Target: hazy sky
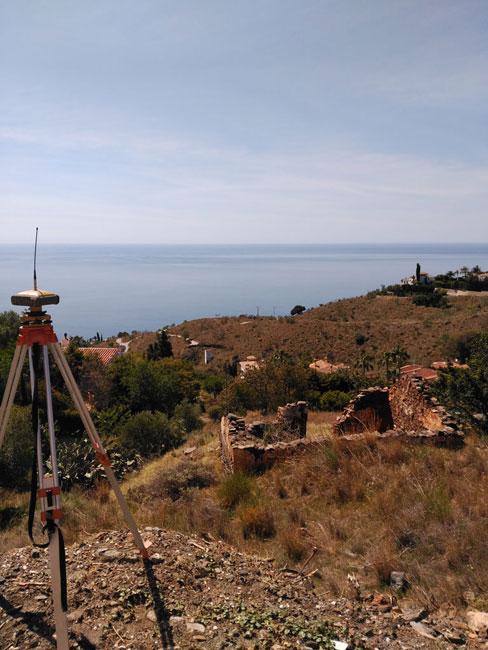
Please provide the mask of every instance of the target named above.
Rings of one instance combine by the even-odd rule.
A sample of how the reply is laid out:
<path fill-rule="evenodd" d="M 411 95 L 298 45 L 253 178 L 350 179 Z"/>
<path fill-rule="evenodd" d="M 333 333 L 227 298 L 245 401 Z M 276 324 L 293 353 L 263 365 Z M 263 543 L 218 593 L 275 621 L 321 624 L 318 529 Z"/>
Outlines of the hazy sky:
<path fill-rule="evenodd" d="M 0 242 L 31 242 L 36 224 L 43 242 L 159 242 L 166 243 L 255 242 L 488 241 L 488 2 L 469 0 L 7 0 L 0 5 Z"/>

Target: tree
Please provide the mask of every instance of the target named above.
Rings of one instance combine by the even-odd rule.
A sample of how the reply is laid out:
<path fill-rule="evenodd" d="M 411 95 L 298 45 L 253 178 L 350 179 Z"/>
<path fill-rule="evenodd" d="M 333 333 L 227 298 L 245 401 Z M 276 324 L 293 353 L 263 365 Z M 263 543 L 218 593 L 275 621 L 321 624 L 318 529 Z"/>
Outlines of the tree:
<path fill-rule="evenodd" d="M 392 352 L 392 358 L 395 368 L 395 372 L 396 378 L 399 378 L 401 373 L 401 368 L 411 356 L 408 353 L 403 347 L 397 346 Z"/>
<path fill-rule="evenodd" d="M 290 312 L 291 315 L 299 315 L 305 311 L 306 310 L 305 306 L 297 304 L 297 305 L 294 306 Z"/>
<path fill-rule="evenodd" d="M 253 395 L 256 401 L 254 407 L 266 411 L 275 410 L 279 405 L 305 398 L 309 387 L 310 371 L 297 364 L 293 363 L 288 357 L 276 353 L 258 368 L 248 371 L 245 375 L 243 383 L 252 389 L 246 394 L 249 396 Z"/>
<path fill-rule="evenodd" d="M 0 313 L 0 348 L 4 348 L 16 341 L 20 325 L 20 319 L 17 313 L 11 310 Z"/>
<path fill-rule="evenodd" d="M 202 387 L 206 392 L 211 393 L 216 397 L 223 389 L 225 384 L 225 380 L 220 376 L 215 374 L 211 374 L 204 379 L 202 383 Z"/>
<path fill-rule="evenodd" d="M 239 358 L 238 355 L 234 355 L 231 361 L 224 361 L 223 368 L 224 373 L 232 377 L 236 377 L 238 373 L 238 362 Z"/>
<path fill-rule="evenodd" d="M 355 368 L 360 368 L 364 376 L 368 371 L 373 370 L 373 363 L 374 359 L 372 355 L 369 354 L 364 351 L 363 350 L 357 359 L 356 358 L 355 364 Z"/>
<path fill-rule="evenodd" d="M 421 267 L 419 263 L 417 263 L 416 266 L 416 279 L 417 283 L 420 283 L 420 279 Z"/>
<path fill-rule="evenodd" d="M 152 361 L 135 357 L 129 353 L 115 358 L 107 369 L 107 373 L 111 382 L 110 394 L 112 403 L 126 405 L 132 413 L 146 410 L 151 411 L 160 411 L 172 417 L 176 405 L 186 398 L 193 402 L 199 393 L 200 385 L 193 367 L 189 362 L 172 358 L 161 359 L 157 361 Z"/>
<path fill-rule="evenodd" d="M 380 365 L 385 367 L 386 382 L 390 382 L 392 375 L 391 369 L 394 363 L 394 354 L 391 352 L 384 352 L 380 360 Z"/>
<path fill-rule="evenodd" d="M 467 358 L 469 366 L 466 370 L 450 366 L 440 374 L 438 381 L 433 386 L 434 393 L 443 404 L 455 411 L 466 424 L 479 433 L 488 434 L 488 334 L 480 333 L 469 342 Z"/>
<path fill-rule="evenodd" d="M 154 344 L 150 344 L 146 352 L 146 358 L 150 360 L 156 360 L 169 357 L 173 355 L 172 347 L 165 329 L 161 329 L 156 336 L 156 341 Z"/>
<path fill-rule="evenodd" d="M 461 267 L 460 271 L 464 276 L 466 278 L 469 271 L 469 268 L 466 266 L 462 266 L 464 267 Z"/>
<path fill-rule="evenodd" d="M 203 427 L 203 420 L 200 418 L 201 410 L 199 405 L 190 403 L 188 399 L 185 399 L 175 407 L 173 419 L 180 420 L 186 433 L 189 433 L 195 430 Z"/>

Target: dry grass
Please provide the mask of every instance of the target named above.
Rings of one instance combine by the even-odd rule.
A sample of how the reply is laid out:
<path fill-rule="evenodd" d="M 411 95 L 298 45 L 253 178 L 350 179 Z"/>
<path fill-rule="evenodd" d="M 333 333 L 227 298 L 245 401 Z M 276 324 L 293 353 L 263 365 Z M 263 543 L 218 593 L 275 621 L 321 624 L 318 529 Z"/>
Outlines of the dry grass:
<path fill-rule="evenodd" d="M 390 351 L 398 346 L 406 348 L 415 363 L 428 364 L 443 357 L 441 338 L 443 334 L 452 334 L 471 329 L 482 329 L 488 327 L 488 297 L 476 295 L 450 298 L 451 308 L 447 310 L 414 306 L 410 297 L 404 298 L 382 296 L 372 299 L 361 297 L 341 300 L 311 309 L 295 318 L 273 318 L 268 316 L 243 318 L 214 318 L 193 320 L 179 325 L 171 329 L 172 334 L 186 334 L 208 347 L 215 345 L 213 367 L 237 354 L 242 360 L 250 353 L 258 357 L 267 356 L 274 351 L 284 349 L 296 357 L 305 352 L 320 357 L 333 355 L 336 360 L 348 363 L 354 362 L 361 351 L 365 350 L 379 360 L 383 352 Z M 171 337 L 175 355 L 189 358 L 196 363 L 203 364 L 203 351 L 201 347 L 188 348 L 182 338 Z M 355 342 L 359 334 L 366 338 L 364 345 L 360 346 Z"/>
<path fill-rule="evenodd" d="M 321 576 L 320 591 L 341 594 L 347 585 L 347 573 L 354 573 L 360 581 L 362 590 L 387 589 L 391 570 L 404 571 L 411 585 L 410 594 L 426 606 L 446 602 L 462 604 L 465 592 L 472 591 L 479 603 L 488 589 L 488 451 L 485 445 L 471 439 L 464 449 L 456 451 L 425 446 L 407 446 L 398 441 L 378 442 L 372 440 L 355 444 L 335 440 L 325 444 L 317 451 L 291 459 L 259 477 L 241 475 L 225 478 L 220 474 L 215 441 L 208 431 L 200 434 L 202 445 L 190 460 L 179 450 L 153 462 L 126 482 L 124 490 L 140 526 L 151 525 L 175 529 L 186 533 L 209 534 L 216 539 L 224 539 L 243 551 L 274 557 L 278 564 L 300 568 L 315 546 L 318 550 L 306 570 L 317 569 Z M 68 543 L 88 532 L 125 526 L 113 497 L 107 498 L 107 486 L 100 484 L 88 494 L 75 489 L 64 497 L 65 517 L 63 528 Z M 2 548 L 28 544 L 24 519 L 20 522 L 13 517 L 11 526 L 3 532 L 0 541 Z M 216 484 L 201 488 L 183 485 L 189 476 L 198 475 L 202 467 L 212 467 Z M 182 489 L 172 496 L 156 489 L 167 474 L 181 473 L 175 480 Z M 4 506 L 26 511 L 26 495 L 3 495 Z"/>

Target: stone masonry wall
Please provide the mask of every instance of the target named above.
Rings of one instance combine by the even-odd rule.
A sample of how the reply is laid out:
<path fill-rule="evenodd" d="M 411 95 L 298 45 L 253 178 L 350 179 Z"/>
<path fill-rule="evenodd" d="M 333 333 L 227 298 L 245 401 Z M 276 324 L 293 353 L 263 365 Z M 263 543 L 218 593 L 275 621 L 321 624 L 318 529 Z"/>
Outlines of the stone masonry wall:
<path fill-rule="evenodd" d="M 294 433 L 301 438 L 306 437 L 306 431 L 308 415 L 308 408 L 307 403 L 303 401 L 299 401 L 299 402 L 278 407 L 277 414 L 276 426 L 281 429 L 290 433 Z"/>
<path fill-rule="evenodd" d="M 304 450 L 319 445 L 317 441 L 306 439 L 306 425 L 308 413 L 307 403 L 299 402 L 295 404 L 288 404 L 278 410 L 278 416 L 276 421 L 270 424 L 256 422 L 246 425 L 244 418 L 231 413 L 226 416 L 222 417 L 220 432 L 220 454 L 224 469 L 228 474 L 237 471 L 258 471 L 269 467 L 276 462 Z M 263 438 L 267 430 L 271 431 L 274 442 L 268 444 Z M 284 440 L 276 441 L 281 429 Z M 296 436 L 293 440 L 289 439 L 292 434 Z"/>
<path fill-rule="evenodd" d="M 396 428 L 409 431 L 416 430 L 426 430 L 451 434 L 458 431 L 458 424 L 451 414 L 444 409 L 432 395 L 429 385 L 420 379 L 413 377 L 404 377 L 390 388 L 389 393 L 390 405 L 394 423 Z"/>
<path fill-rule="evenodd" d="M 337 421 L 334 428 L 337 435 L 361 434 L 370 431 L 377 431 L 381 433 L 393 428 L 393 421 L 389 401 L 388 388 L 373 387 L 368 389 L 362 390 L 346 407 L 342 415 Z"/>
<path fill-rule="evenodd" d="M 375 387 L 361 391 L 350 403 L 334 425 L 334 432 L 340 436 L 355 436 L 367 433 L 382 434 L 382 437 L 406 437 L 410 440 L 431 440 L 437 443 L 453 445 L 462 444 L 463 434 L 453 416 L 444 409 L 432 395 L 429 386 L 419 378 L 406 376 L 388 389 Z"/>

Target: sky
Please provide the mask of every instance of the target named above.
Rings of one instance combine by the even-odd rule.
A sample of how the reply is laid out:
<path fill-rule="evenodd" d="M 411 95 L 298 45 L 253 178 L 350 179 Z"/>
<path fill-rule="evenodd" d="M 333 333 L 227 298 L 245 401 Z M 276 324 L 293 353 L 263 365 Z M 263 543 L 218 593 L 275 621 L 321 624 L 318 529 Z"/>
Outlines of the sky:
<path fill-rule="evenodd" d="M 0 243 L 32 242 L 36 225 L 45 243 L 184 243 L 488 242 L 488 3 L 484 0 L 220 0 L 17 0 L 0 4 Z"/>

